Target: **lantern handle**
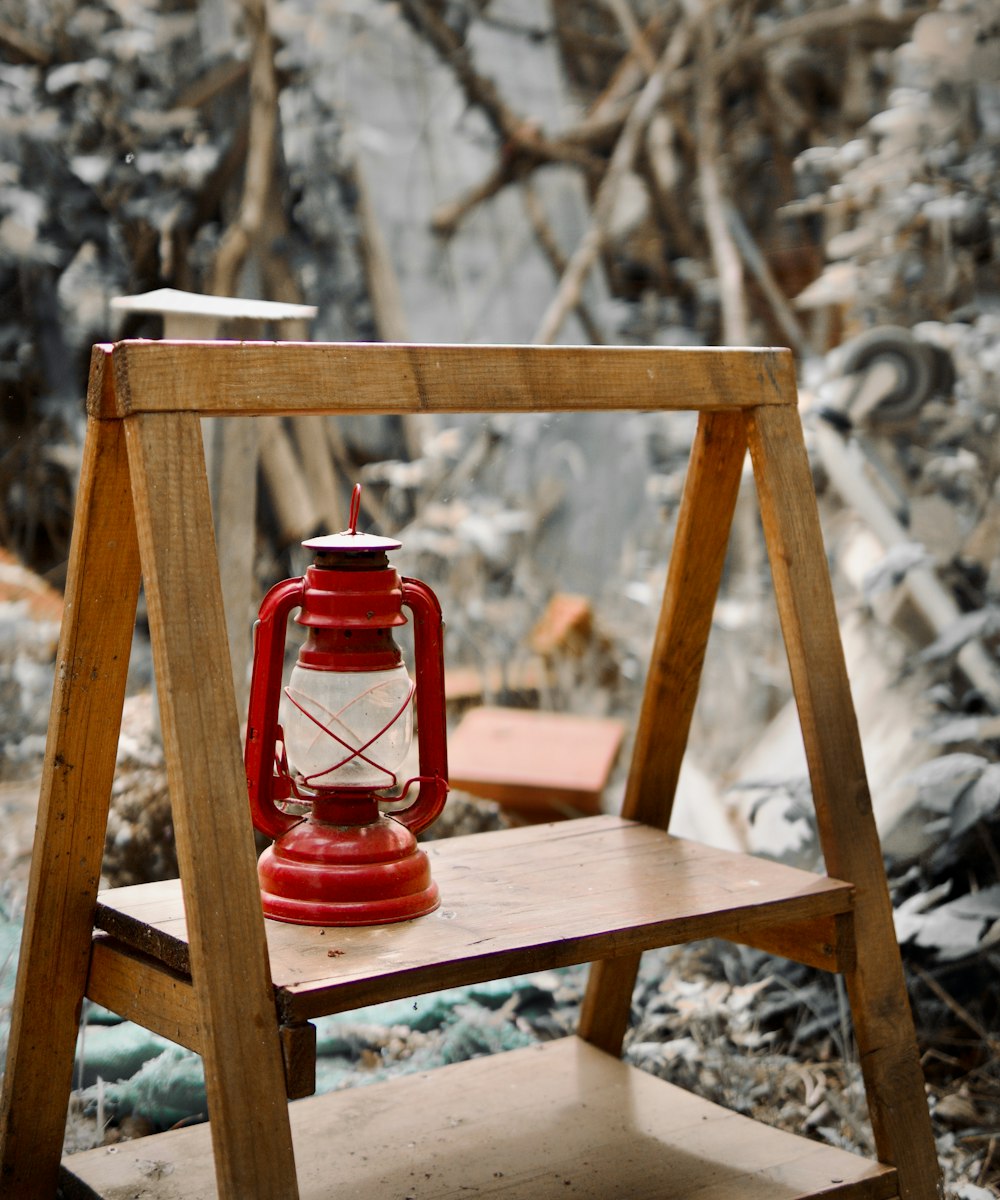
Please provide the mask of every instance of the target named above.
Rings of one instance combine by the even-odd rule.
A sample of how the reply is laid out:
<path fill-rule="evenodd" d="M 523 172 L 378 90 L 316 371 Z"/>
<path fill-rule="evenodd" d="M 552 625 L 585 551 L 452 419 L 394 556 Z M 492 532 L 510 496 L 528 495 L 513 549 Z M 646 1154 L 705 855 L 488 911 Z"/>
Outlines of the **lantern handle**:
<path fill-rule="evenodd" d="M 357 534 L 357 525 L 359 518 L 362 487 L 361 483 L 356 483 L 353 488 L 350 505 L 348 531 L 352 536 Z"/>
<path fill-rule="evenodd" d="M 275 803 L 275 799 L 287 799 L 291 786 L 275 775 L 275 757 L 280 728 L 278 721 L 287 621 L 292 609 L 302 606 L 305 589 L 305 577 L 283 580 L 271 588 L 262 601 L 254 631 L 254 650 L 245 751 L 245 761 L 251 817 L 256 829 L 275 840 L 301 821 L 302 817 L 282 812 Z M 288 791 L 283 797 L 275 794 L 288 786 Z"/>
<path fill-rule="evenodd" d="M 403 577 L 402 582 L 402 604 L 410 609 L 413 617 L 414 655 L 414 675 L 418 682 L 416 693 L 420 793 L 408 808 L 393 812 L 391 816 L 415 834 L 427 827 L 441 814 L 448 794 L 447 739 L 446 733 L 442 609 L 433 591 L 421 581 Z"/>

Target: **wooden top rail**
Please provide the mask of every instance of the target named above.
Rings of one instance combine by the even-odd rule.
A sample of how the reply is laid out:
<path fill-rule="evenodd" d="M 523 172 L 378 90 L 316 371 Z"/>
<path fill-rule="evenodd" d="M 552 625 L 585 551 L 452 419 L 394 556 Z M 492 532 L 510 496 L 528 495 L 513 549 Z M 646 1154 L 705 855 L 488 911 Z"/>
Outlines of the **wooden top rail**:
<path fill-rule="evenodd" d="M 94 347 L 87 410 L 94 417 L 115 419 L 137 413 L 190 412 L 208 416 L 378 413 L 395 414 L 615 410 L 727 410 L 796 403 L 794 360 L 789 350 L 771 349 L 438 345 L 369 343 L 179 342 L 123 341 Z"/>

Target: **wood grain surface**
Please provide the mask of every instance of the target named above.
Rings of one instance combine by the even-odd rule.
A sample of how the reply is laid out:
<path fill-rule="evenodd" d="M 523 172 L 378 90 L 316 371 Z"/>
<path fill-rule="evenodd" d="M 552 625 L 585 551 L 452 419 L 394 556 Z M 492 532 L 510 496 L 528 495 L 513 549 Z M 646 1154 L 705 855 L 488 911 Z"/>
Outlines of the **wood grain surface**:
<path fill-rule="evenodd" d="M 756 1123 L 628 1066 L 574 1037 L 298 1102 L 291 1106 L 302 1200 L 339 1200 L 343 1197 L 418 1197 L 423 1200 L 497 1196 L 507 1200 L 802 1200 L 888 1200 L 896 1195 L 895 1172 L 849 1153 Z M 117 1146 L 111 1156 L 103 1148 L 67 1159 L 65 1165 L 94 1190 L 113 1197 L 140 1196 L 145 1200 L 214 1200 L 213 1164 L 205 1127 L 193 1127 Z M 93 1196 L 78 1184 L 66 1186 L 66 1200 Z"/>
<path fill-rule="evenodd" d="M 118 342 L 112 351 L 117 384 L 113 395 L 101 394 L 90 398 L 94 415 L 121 416 L 142 412 L 188 411 L 204 416 L 376 412 L 407 414 L 423 413 L 718 409 L 787 404 L 794 393 L 794 362 L 788 350 L 692 348 L 425 345 L 372 343 L 157 342 Z"/>

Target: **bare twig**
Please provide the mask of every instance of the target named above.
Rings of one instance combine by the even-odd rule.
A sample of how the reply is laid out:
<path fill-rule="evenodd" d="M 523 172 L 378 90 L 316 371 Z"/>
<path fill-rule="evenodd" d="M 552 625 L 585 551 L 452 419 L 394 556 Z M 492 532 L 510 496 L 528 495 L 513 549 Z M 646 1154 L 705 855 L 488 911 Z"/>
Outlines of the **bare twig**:
<path fill-rule="evenodd" d="M 696 89 L 698 182 L 704 213 L 704 219 L 720 289 L 723 342 L 732 346 L 746 345 L 748 341 L 748 319 L 741 260 L 725 216 L 725 198 L 718 165 L 721 137 L 718 89 L 719 73 L 718 69 L 714 15 L 711 9 L 702 19 L 699 28 L 699 56 Z"/>
<path fill-rule="evenodd" d="M 684 181 L 682 157 L 674 147 L 678 126 L 673 115 L 662 108 L 651 120 L 646 134 L 645 149 L 649 164 L 654 196 L 667 232 L 672 251 L 682 256 L 694 256 L 697 252 L 697 240 L 683 202 Z"/>
<path fill-rule="evenodd" d="M 250 125 L 243 191 L 237 215 L 221 240 L 213 266 L 209 290 L 218 295 L 234 294 L 237 288 L 239 275 L 251 246 L 264 225 L 268 207 L 272 199 L 278 122 L 278 89 L 273 60 L 273 43 L 270 31 L 267 0 L 244 0 L 244 14 L 252 45 L 249 82 L 250 92 Z"/>
<path fill-rule="evenodd" d="M 180 109 L 190 108 L 194 109 L 203 107 L 215 100 L 222 94 L 241 83 L 246 76 L 249 68 L 245 61 L 227 59 L 212 65 L 192 83 L 188 85 L 174 98 L 173 107 Z"/>
<path fill-rule="evenodd" d="M 27 35 L 20 29 L 6 21 L 0 21 L 0 45 L 6 49 L 10 57 L 15 61 L 19 59 L 42 66 L 48 66 L 52 60 L 52 54 L 47 48 Z"/>
<path fill-rule="evenodd" d="M 807 12 L 801 16 L 785 19 L 766 30 L 740 39 L 720 51 L 717 65 L 720 75 L 742 62 L 755 60 L 772 47 L 783 42 L 796 39 L 807 40 L 866 28 L 885 34 L 892 44 L 926 12 L 933 11 L 932 7 L 910 10 L 894 16 L 887 16 L 882 5 L 869 3 L 860 5 L 847 4 L 837 8 Z"/>
<path fill-rule="evenodd" d="M 801 358 L 809 352 L 809 346 L 801 325 L 788 300 L 781 289 L 737 208 L 731 203 L 725 203 L 724 212 L 731 233 L 743 259 L 770 305 L 775 317 L 790 345 Z"/>
<path fill-rule="evenodd" d="M 637 22 L 629 0 L 604 0 L 605 5 L 616 20 L 629 42 L 630 50 L 648 77 L 656 68 L 656 58 Z"/>
<path fill-rule="evenodd" d="M 990 1035 L 989 1031 L 935 979 L 931 973 L 917 963 L 911 963 L 911 969 L 921 980 L 956 1017 L 982 1040 L 992 1053 L 996 1053 L 1000 1048 L 1000 1040 Z"/>
<path fill-rule="evenodd" d="M 439 207 L 432 216 L 431 225 L 434 232 L 444 237 L 450 237 L 464 218 L 481 203 L 495 195 L 512 182 L 528 173 L 529 168 L 525 156 L 510 153 L 506 146 L 501 151 L 499 162 L 486 178 L 457 199 Z"/>
<path fill-rule="evenodd" d="M 661 101 L 668 76 L 680 65 L 690 48 L 690 30 L 687 22 L 683 22 L 676 29 L 661 57 L 656 70 L 650 77 L 629 113 L 594 203 L 590 226 L 570 259 L 554 297 L 543 317 L 534 339 L 536 344 L 549 344 L 555 339 L 568 313 L 576 304 L 587 276 L 606 241 L 608 228 L 622 179 L 631 169 L 647 127 Z"/>
<path fill-rule="evenodd" d="M 539 162 L 569 162 L 593 173 L 599 173 L 603 163 L 578 144 L 563 138 L 551 139 L 543 134 L 537 123 L 516 113 L 502 99 L 494 83 L 475 70 L 469 52 L 457 35 L 425 0 L 402 0 L 401 9 L 409 20 L 451 67 L 469 102 L 479 108 L 510 155 L 520 154 Z"/>
<path fill-rule="evenodd" d="M 566 271 L 567 261 L 559 246 L 545 214 L 543 206 L 534 190 L 530 179 L 526 179 L 521 188 L 525 209 L 539 245 L 559 277 Z M 606 340 L 581 295 L 577 300 L 576 312 L 591 344 L 596 345 L 606 344 Z"/>
<path fill-rule="evenodd" d="M 363 234 L 362 249 L 375 324 L 381 341 L 406 342 L 411 340 L 411 332 L 396 271 L 376 211 L 361 162 L 356 159 L 352 167 L 352 176 L 357 196 L 357 209 Z M 422 456 L 425 430 L 434 427 L 435 419 L 431 414 L 403 414 L 401 421 L 408 456 L 412 460 Z"/>
<path fill-rule="evenodd" d="M 817 11 L 781 21 L 765 31 L 737 38 L 717 50 L 716 68 L 720 78 L 738 66 L 758 61 L 767 50 L 788 41 L 835 37 L 862 30 L 884 35 L 887 44 L 892 44 L 930 8 L 915 9 L 892 17 L 886 15 L 877 4 L 853 5 L 847 4 L 837 8 Z M 560 142 L 594 146 L 610 136 L 624 121 L 628 94 L 638 85 L 642 66 L 634 55 L 630 53 L 614 79 L 587 117 L 561 135 Z M 664 86 L 663 99 L 668 102 L 686 95 L 696 83 L 696 73 L 693 67 L 683 67 L 675 71 Z M 717 0 L 701 7 L 706 11 L 717 7 Z"/>

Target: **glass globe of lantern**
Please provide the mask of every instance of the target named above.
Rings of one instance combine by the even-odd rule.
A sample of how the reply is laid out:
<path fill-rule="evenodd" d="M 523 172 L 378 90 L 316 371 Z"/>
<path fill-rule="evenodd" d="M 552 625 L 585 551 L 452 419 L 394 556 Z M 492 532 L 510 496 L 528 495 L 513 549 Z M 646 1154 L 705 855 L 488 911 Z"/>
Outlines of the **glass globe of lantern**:
<path fill-rule="evenodd" d="M 412 743 L 413 721 L 411 701 L 414 685 L 403 662 L 387 669 L 370 671 L 323 670 L 296 663 L 283 697 L 280 712 L 289 767 L 303 789 L 314 790 L 340 788 L 382 791 L 394 788 Z"/>

